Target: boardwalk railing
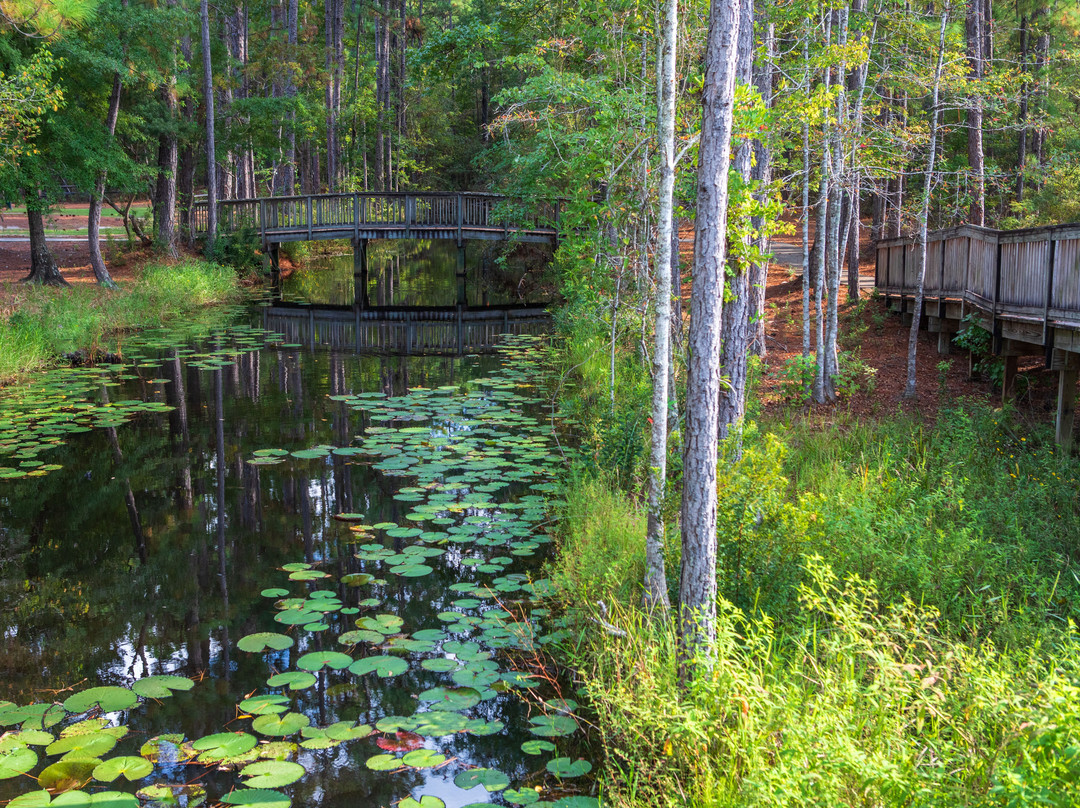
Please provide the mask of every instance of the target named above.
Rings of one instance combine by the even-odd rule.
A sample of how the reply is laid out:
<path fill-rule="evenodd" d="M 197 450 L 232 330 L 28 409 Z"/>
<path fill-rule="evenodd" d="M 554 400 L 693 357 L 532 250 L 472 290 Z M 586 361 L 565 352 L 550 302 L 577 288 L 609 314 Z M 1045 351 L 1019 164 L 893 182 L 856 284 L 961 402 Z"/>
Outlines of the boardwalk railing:
<path fill-rule="evenodd" d="M 966 225 L 929 234 L 923 296 L 928 300 L 962 301 L 972 310 L 978 310 L 993 318 L 1040 326 L 1044 336 L 1053 336 L 1053 328 L 1080 332 L 1080 223 L 1020 230 L 1000 231 Z M 913 239 L 907 238 L 878 241 L 875 280 L 878 290 L 889 296 L 909 297 L 915 295 L 918 271 L 918 257 Z"/>
<path fill-rule="evenodd" d="M 460 192 L 456 193 L 371 193 L 329 194 L 218 201 L 218 232 L 233 233 L 246 227 L 258 232 L 264 244 L 298 240 L 396 238 L 452 239 L 460 243 L 466 239 L 499 240 L 513 239 L 531 242 L 554 242 L 558 237 L 560 202 L 541 202 L 528 205 L 529 214 L 521 213 L 527 205 L 498 195 Z M 208 203 L 203 200 L 192 205 L 192 229 L 194 237 L 205 237 L 208 225 Z"/>

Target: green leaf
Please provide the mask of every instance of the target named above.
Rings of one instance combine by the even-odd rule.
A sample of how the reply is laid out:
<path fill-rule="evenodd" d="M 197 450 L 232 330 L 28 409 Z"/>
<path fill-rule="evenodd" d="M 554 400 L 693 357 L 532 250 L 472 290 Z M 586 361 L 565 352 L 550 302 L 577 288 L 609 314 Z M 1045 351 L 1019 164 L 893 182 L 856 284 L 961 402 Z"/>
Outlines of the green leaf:
<path fill-rule="evenodd" d="M 408 752 L 400 761 L 405 765 L 415 769 L 427 768 L 432 768 L 441 764 L 447 760 L 445 756 L 428 749 L 421 748 Z"/>
<path fill-rule="evenodd" d="M 296 665 L 300 669 L 315 673 L 325 667 L 335 670 L 339 670 L 349 667 L 353 662 L 352 657 L 345 653 L 334 651 L 319 651 L 305 654 L 297 660 Z"/>
<path fill-rule="evenodd" d="M 380 754 L 367 759 L 364 766 L 374 771 L 389 771 L 401 768 L 402 765 L 401 760 L 393 755 L 385 754 Z"/>
<path fill-rule="evenodd" d="M 317 682 L 317 678 L 312 674 L 308 672 L 296 671 L 291 671 L 274 675 L 267 680 L 267 685 L 271 687 L 287 687 L 291 690 L 301 690 L 309 688 Z"/>
<path fill-rule="evenodd" d="M 240 710 L 253 715 L 265 715 L 278 714 L 287 711 L 290 699 L 286 696 L 273 694 L 264 694 L 245 699 L 239 703 Z"/>
<path fill-rule="evenodd" d="M 384 678 L 394 677 L 404 673 L 408 670 L 408 663 L 405 659 L 383 655 L 377 655 L 363 658 L 355 661 L 349 667 L 349 671 L 358 675 L 362 675 L 373 672 Z"/>
<path fill-rule="evenodd" d="M 154 675 L 139 680 L 133 683 L 131 690 L 142 697 L 160 699 L 173 695 L 173 691 L 188 691 L 194 687 L 194 682 L 189 678 L 173 675 Z"/>
<path fill-rule="evenodd" d="M 418 695 L 421 701 L 432 703 L 432 709 L 437 710 L 459 711 L 473 707 L 481 701 L 481 693 L 472 687 L 444 687 L 440 686 L 423 691 Z"/>
<path fill-rule="evenodd" d="M 71 760 L 62 760 L 47 767 L 38 776 L 38 785 L 53 792 L 60 792 L 83 788 L 92 778 L 94 769 L 102 762 L 98 759 L 73 759 Z"/>
<path fill-rule="evenodd" d="M 250 806 L 254 808 L 289 808 L 292 800 L 279 792 L 263 789 L 242 788 L 230 792 L 221 798 L 221 802 L 230 805 L 237 805 Z"/>
<path fill-rule="evenodd" d="M 306 714 L 291 712 L 283 715 L 261 715 L 252 722 L 252 728 L 258 733 L 269 736 L 287 736 L 297 733 L 310 724 L 310 720 Z"/>
<path fill-rule="evenodd" d="M 295 782 L 305 775 L 306 769 L 300 764 L 288 761 L 262 761 L 245 766 L 240 772 L 240 776 L 246 778 L 244 785 L 249 788 L 262 789 L 270 789 L 279 788 Z"/>
<path fill-rule="evenodd" d="M 83 713 L 99 707 L 104 712 L 112 712 L 130 709 L 138 703 L 138 698 L 135 693 L 125 688 L 113 686 L 104 686 L 89 689 L 73 695 L 64 701 L 64 708 L 73 713 Z"/>
<path fill-rule="evenodd" d="M 121 756 L 107 760 L 93 770 L 93 779 L 104 782 L 112 782 L 122 775 L 128 781 L 140 780 L 152 773 L 154 766 L 151 762 L 142 757 L 134 756 Z"/>
<path fill-rule="evenodd" d="M 50 755 L 68 755 L 73 758 L 96 758 L 108 753 L 116 746 L 117 739 L 114 735 L 104 732 L 95 732 L 91 733 L 76 734 L 63 737 L 46 746 L 46 753 Z"/>
<path fill-rule="evenodd" d="M 210 735 L 194 741 L 191 745 L 194 750 L 200 753 L 198 760 L 204 763 L 218 762 L 225 759 L 241 755 L 251 750 L 256 745 L 257 739 L 248 733 L 242 732 L 225 732 Z"/>
<path fill-rule="evenodd" d="M 560 778 L 569 778 L 582 776 L 589 773 L 592 769 L 592 764 L 586 760 L 580 759 L 575 760 L 565 757 L 560 757 L 547 762 L 546 767 L 548 771 Z"/>
<path fill-rule="evenodd" d="M 284 650 L 290 648 L 294 643 L 293 639 L 285 635 L 273 632 L 260 632 L 246 636 L 237 641 L 237 646 L 240 650 L 251 653 L 261 653 L 267 650 Z"/>
<path fill-rule="evenodd" d="M 525 742 L 521 746 L 522 750 L 525 754 L 532 755 L 542 754 L 544 752 L 555 751 L 556 747 L 551 741 L 537 740 L 530 740 Z"/>
<path fill-rule="evenodd" d="M 504 774 L 496 770 L 484 768 L 476 768 L 459 773 L 454 779 L 454 784 L 463 789 L 470 789 L 480 785 L 490 792 L 500 791 L 509 785 L 509 778 Z"/>
<path fill-rule="evenodd" d="M 7 752 L 0 753 L 0 780 L 14 778 L 31 770 L 38 763 L 38 756 L 35 751 L 26 747 L 20 747 Z"/>
<path fill-rule="evenodd" d="M 398 804 L 398 808 L 445 808 L 445 802 L 438 798 L 430 795 L 422 795 L 419 800 L 410 797 L 406 798 Z"/>

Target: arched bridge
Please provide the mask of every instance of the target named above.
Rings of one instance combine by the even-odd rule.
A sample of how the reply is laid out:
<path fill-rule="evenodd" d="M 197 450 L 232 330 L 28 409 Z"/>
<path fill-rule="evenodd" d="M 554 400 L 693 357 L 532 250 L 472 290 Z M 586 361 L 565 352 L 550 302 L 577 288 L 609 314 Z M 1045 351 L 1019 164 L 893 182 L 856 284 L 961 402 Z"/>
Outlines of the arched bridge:
<path fill-rule="evenodd" d="M 264 247 L 292 241 L 351 239 L 354 243 L 371 239 L 446 239 L 456 241 L 459 246 L 466 240 L 512 240 L 535 243 L 556 243 L 559 231 L 560 202 L 525 203 L 498 195 L 466 192 L 425 193 L 344 193 L 218 201 L 218 233 L 233 233 L 245 228 L 257 231 Z M 208 225 L 208 202 L 194 202 L 192 213 L 192 231 L 196 238 L 205 237 Z"/>

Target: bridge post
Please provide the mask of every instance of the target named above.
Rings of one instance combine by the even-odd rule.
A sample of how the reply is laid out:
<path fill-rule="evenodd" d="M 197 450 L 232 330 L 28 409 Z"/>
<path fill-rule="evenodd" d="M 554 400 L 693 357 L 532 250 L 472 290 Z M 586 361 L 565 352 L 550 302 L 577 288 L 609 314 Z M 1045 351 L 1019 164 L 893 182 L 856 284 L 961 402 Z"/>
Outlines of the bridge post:
<path fill-rule="evenodd" d="M 354 239 L 353 243 L 354 305 L 359 308 L 369 307 L 368 290 L 369 281 L 367 255 L 367 239 Z"/>
<path fill-rule="evenodd" d="M 1078 357 L 1072 353 L 1067 353 L 1059 372 L 1056 420 L 1056 441 L 1063 451 L 1068 452 L 1071 447 L 1074 422 L 1074 414 L 1078 375 Z"/>
<path fill-rule="evenodd" d="M 458 307 L 466 305 L 467 301 L 466 288 L 466 267 L 465 257 L 466 247 L 463 241 L 458 241 L 456 277 L 457 281 L 457 303 Z"/>
<path fill-rule="evenodd" d="M 281 277 L 279 259 L 279 252 L 280 244 L 275 242 L 264 244 L 265 254 L 265 259 L 269 265 L 272 299 L 276 301 L 280 301 L 282 296 Z"/>

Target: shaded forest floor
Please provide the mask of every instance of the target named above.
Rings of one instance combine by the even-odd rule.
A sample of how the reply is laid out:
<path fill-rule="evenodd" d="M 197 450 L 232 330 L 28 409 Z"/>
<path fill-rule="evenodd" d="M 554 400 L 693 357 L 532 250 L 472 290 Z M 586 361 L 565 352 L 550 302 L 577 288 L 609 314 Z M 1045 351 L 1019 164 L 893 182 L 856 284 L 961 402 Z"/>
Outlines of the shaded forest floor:
<path fill-rule="evenodd" d="M 902 398 L 907 372 L 907 345 L 910 331 L 898 314 L 887 311 L 884 300 L 865 288 L 875 269 L 868 228 L 863 228 L 861 273 L 864 289 L 860 300 L 849 300 L 845 275 L 840 293 L 840 351 L 848 352 L 854 368 L 864 369 L 854 389 L 835 404 L 808 406 L 801 395 L 794 364 L 802 354 L 802 282 L 801 257 L 797 267 L 775 261 L 770 265 L 766 291 L 766 334 L 768 351 L 758 386 L 761 404 L 766 415 L 779 417 L 796 412 L 813 413 L 826 424 L 843 416 L 886 418 L 898 412 L 916 413 L 932 422 L 941 407 L 960 398 L 978 399 L 994 406 L 1001 406 L 1001 391 L 983 376 L 970 380 L 968 351 L 954 345 L 950 356 L 937 354 L 937 333 L 920 332 L 916 361 L 917 397 L 913 402 Z M 1030 423 L 1052 424 L 1055 412 L 1058 374 L 1045 368 L 1040 357 L 1020 358 L 1014 405 L 1019 417 Z M 690 298 L 689 268 L 693 259 L 693 230 L 682 231 L 682 264 L 684 272 L 684 301 Z M 801 234 L 774 237 L 774 242 L 794 248 L 795 254 L 801 256 Z M 792 251 L 776 250 L 781 255 Z"/>

